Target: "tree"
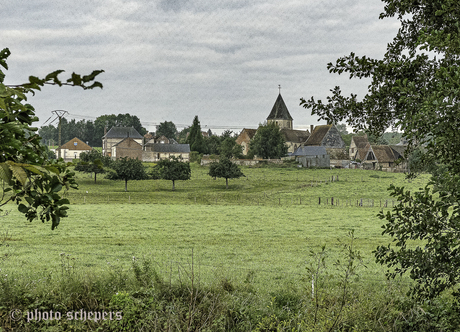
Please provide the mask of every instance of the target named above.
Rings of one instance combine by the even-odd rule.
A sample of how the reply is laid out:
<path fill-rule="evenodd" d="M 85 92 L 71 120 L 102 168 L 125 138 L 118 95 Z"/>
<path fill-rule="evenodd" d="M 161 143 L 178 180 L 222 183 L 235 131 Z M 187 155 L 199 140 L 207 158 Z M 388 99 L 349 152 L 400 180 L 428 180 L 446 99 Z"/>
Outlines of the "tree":
<path fill-rule="evenodd" d="M 170 121 L 166 121 L 161 123 L 157 126 L 156 135 L 158 136 L 162 136 L 162 135 L 168 138 L 169 139 L 176 139 L 177 131 L 177 129 L 174 123 Z"/>
<path fill-rule="evenodd" d="M 244 176 L 244 175 L 238 166 L 230 161 L 229 159 L 224 157 L 220 157 L 219 162 L 214 162 L 210 164 L 210 169 L 208 174 L 212 177 L 225 178 L 226 180 L 226 189 L 228 189 L 228 179 L 238 178 Z"/>
<path fill-rule="evenodd" d="M 126 113 L 127 114 L 120 114 L 116 115 L 114 114 L 108 115 L 104 115 L 97 117 L 94 123 L 94 136 L 98 143 L 97 147 L 98 146 L 102 146 L 102 138 L 104 135 L 104 131 L 106 127 L 109 131 L 113 126 L 132 127 L 138 131 L 140 135 L 144 135 L 148 132 L 142 125 L 139 118 L 137 116 Z"/>
<path fill-rule="evenodd" d="M 203 136 L 202 136 L 200 123 L 197 116 L 196 115 L 190 128 L 190 132 L 186 140 L 186 143 L 190 144 L 190 147 L 191 151 L 196 151 L 199 153 L 205 153 L 205 146 Z"/>
<path fill-rule="evenodd" d="M 250 142 L 250 149 L 254 155 L 256 155 L 265 159 L 277 159 L 286 156 L 288 148 L 285 144 L 284 138 L 277 124 L 272 122 L 268 124 L 260 125 L 256 133 L 253 138 Z"/>
<path fill-rule="evenodd" d="M 38 218 L 43 222 L 52 220 L 51 228 L 55 229 L 59 224 L 62 217 L 66 217 L 69 201 L 61 196 L 61 189 L 77 188 L 73 172 L 69 170 L 63 161 L 53 161 L 48 158 L 45 146 L 41 145 L 41 137 L 36 134 L 37 128 L 32 127 L 33 122 L 39 121 L 35 115 L 33 106 L 27 103 L 27 94 L 34 93 L 47 85 L 70 86 L 79 86 L 85 89 L 102 88 L 102 84 L 94 80 L 102 71 L 94 71 L 89 75 L 84 76 L 74 73 L 66 80 L 62 81 L 59 76 L 64 70 L 57 70 L 41 78 L 30 75 L 27 83 L 16 85 L 4 85 L 5 73 L 0 68 L 0 175 L 2 190 L 0 201 L 0 208 L 9 202 L 15 202 L 18 206 L 18 210 L 26 216 L 27 220 L 31 221 Z M 0 52 L 0 66 L 8 70 L 7 59 L 11 53 L 7 47 Z"/>
<path fill-rule="evenodd" d="M 236 143 L 236 138 L 234 137 L 227 137 L 222 140 L 219 149 L 219 155 L 224 157 L 227 158 L 233 158 L 231 157 L 239 158 L 242 154 L 242 146 Z"/>
<path fill-rule="evenodd" d="M 127 184 L 129 180 L 144 180 L 149 178 L 145 170 L 145 168 L 140 160 L 126 157 L 124 157 L 117 160 L 113 163 L 113 172 L 108 173 L 107 178 L 113 180 L 125 180 L 125 192 L 127 192 Z"/>
<path fill-rule="evenodd" d="M 384 0 L 386 7 L 380 18 L 397 17 L 401 23 L 401 27 L 392 42 L 388 44 L 387 50 L 382 59 L 372 59 L 365 56 L 359 57 L 352 53 L 328 65 L 329 72 L 350 74 L 350 78 L 371 78 L 368 92 L 361 101 L 353 94 L 348 97 L 342 95 L 339 87 L 334 88 L 326 104 L 312 98 L 307 101 L 302 99 L 301 103 L 315 115 L 329 121 L 345 121 L 352 127 L 369 131 L 379 137 L 387 128 L 399 128 L 409 143 L 408 153 L 418 146 L 424 146 L 424 153 L 417 156 L 422 164 L 435 165 L 430 183 L 420 192 L 410 193 L 402 187 L 391 186 L 391 194 L 400 202 L 391 212 L 378 214 L 385 223 L 383 233 L 392 237 L 393 245 L 379 246 L 375 253 L 377 261 L 388 267 L 387 277 L 394 277 L 398 274 L 408 273 L 416 282 L 410 293 L 418 299 L 433 298 L 448 289 L 457 289 L 460 281 L 460 205 L 460 141 L 457 137 L 460 127 L 460 31 L 458 27 L 460 16 L 460 7 L 457 0 Z M 411 240 L 422 240 L 425 245 L 413 247 L 408 245 Z M 459 291 L 454 291 L 455 296 L 460 299 Z"/>
<path fill-rule="evenodd" d="M 190 127 L 187 127 L 178 133 L 177 138 L 178 142 L 181 144 L 185 144 L 187 141 L 188 136 L 190 132 Z"/>
<path fill-rule="evenodd" d="M 80 154 L 80 162 L 75 166 L 75 170 L 86 173 L 94 173 L 94 182 L 96 183 L 97 174 L 101 174 L 106 173 L 107 170 L 104 167 L 110 168 L 112 164 L 110 157 L 105 156 L 104 157 L 100 151 L 94 149 L 89 152 L 84 152 Z"/>
<path fill-rule="evenodd" d="M 173 157 L 170 159 L 164 159 L 159 161 L 155 167 L 156 168 L 155 172 L 158 174 L 161 179 L 167 180 L 171 180 L 173 184 L 172 191 L 175 191 L 175 180 L 189 180 L 191 176 L 191 171 L 189 163 L 183 162 L 179 159 Z"/>
<path fill-rule="evenodd" d="M 61 196 L 61 189 L 77 188 L 73 172 L 69 170 L 64 162 L 51 160 L 47 157 L 47 148 L 41 144 L 41 137 L 35 133 L 37 128 L 32 127 L 32 123 L 38 121 L 32 105 L 28 104 L 26 94 L 41 90 L 45 85 L 72 86 L 79 86 L 85 89 L 102 88 L 102 84 L 93 80 L 103 71 L 95 71 L 91 74 L 83 77 L 74 73 L 64 82 L 58 77 L 64 70 L 57 70 L 41 78 L 34 76 L 29 76 L 29 82 L 17 85 L 4 85 L 5 73 L 0 69 L 0 152 L 0 176 L 2 187 L 2 192 L 0 200 L 0 208 L 11 201 L 16 203 L 20 212 L 25 214 L 27 220 L 31 221 L 38 218 L 43 222 L 52 220 L 51 229 L 55 229 L 59 225 L 61 218 L 66 217 L 69 201 Z M 8 66 L 6 60 L 11 54 L 8 48 L 4 48 L 0 53 L 0 66 L 7 70 Z"/>
<path fill-rule="evenodd" d="M 336 127 L 340 134 L 343 135 L 347 135 L 348 133 L 347 127 L 345 123 L 344 125 L 343 123 L 341 124 L 336 124 Z"/>

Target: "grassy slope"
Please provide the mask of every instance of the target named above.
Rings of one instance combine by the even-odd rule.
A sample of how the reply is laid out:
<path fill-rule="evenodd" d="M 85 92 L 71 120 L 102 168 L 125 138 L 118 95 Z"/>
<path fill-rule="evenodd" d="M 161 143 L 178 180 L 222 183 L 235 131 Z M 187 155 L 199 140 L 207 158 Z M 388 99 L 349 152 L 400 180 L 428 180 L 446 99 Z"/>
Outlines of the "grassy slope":
<path fill-rule="evenodd" d="M 18 276 L 54 273 L 70 262 L 62 257 L 71 257 L 72 268 L 82 272 L 101 273 L 117 267 L 129 268 L 133 256 L 153 258 L 158 264 L 159 271 L 167 278 L 178 278 L 180 268 L 189 267 L 193 253 L 195 267 L 205 280 L 220 274 L 230 275 L 242 281 L 253 270 L 262 288 L 270 289 L 279 281 L 298 280 L 303 275 L 310 250 L 318 251 L 321 245 L 326 244 L 331 250 L 331 257 L 336 258 L 338 253 L 337 238 L 345 240 L 349 230 L 353 228 L 358 239 L 356 244 L 363 254 L 368 267 L 362 276 L 370 282 L 383 279 L 381 267 L 374 265 L 371 252 L 377 245 L 387 243 L 389 238 L 381 238 L 380 222 L 375 216 L 380 208 L 342 206 L 348 200 L 354 202 L 361 198 L 379 201 L 389 199 L 386 189 L 390 183 L 401 184 L 417 190 L 426 180 L 425 176 L 409 184 L 404 179 L 404 175 L 358 170 L 309 170 L 293 168 L 242 168 L 247 177 L 230 181 L 230 189 L 226 192 L 224 179 L 213 180 L 206 173 L 208 169 L 193 166 L 192 180 L 176 183 L 177 191 L 171 192 L 171 181 L 132 181 L 128 183 L 129 192 L 125 194 L 123 182 L 105 180 L 101 175 L 97 185 L 86 175 L 79 175 L 80 190 L 68 194 L 72 204 L 69 215 L 55 231 L 38 222 L 27 223 L 11 204 L 12 213 L 2 220 L 0 235 L 8 246 L 1 246 L 2 272 Z M 317 206 L 318 197 L 340 199 L 341 206 Z M 324 182 L 333 176 L 339 176 L 339 182 Z M 61 252 L 72 256 L 60 256 Z"/>

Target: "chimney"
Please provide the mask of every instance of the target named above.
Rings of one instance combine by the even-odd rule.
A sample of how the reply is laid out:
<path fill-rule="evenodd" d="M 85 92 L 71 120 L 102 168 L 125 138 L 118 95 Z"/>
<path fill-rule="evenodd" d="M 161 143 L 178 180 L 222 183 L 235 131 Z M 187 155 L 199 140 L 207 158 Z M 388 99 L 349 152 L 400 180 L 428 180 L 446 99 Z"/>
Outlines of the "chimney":
<path fill-rule="evenodd" d="M 314 129 L 314 125 L 310 125 L 310 135 L 312 133 Z"/>

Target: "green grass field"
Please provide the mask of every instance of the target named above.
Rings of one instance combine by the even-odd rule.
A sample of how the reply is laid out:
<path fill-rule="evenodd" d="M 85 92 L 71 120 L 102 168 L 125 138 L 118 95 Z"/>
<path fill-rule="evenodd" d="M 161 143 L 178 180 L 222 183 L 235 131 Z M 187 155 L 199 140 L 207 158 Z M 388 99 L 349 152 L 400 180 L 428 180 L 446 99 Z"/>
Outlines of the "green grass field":
<path fill-rule="evenodd" d="M 112 181 L 99 174 L 97 183 L 86 174 L 77 174 L 79 189 L 65 193 L 71 203 L 68 216 L 53 232 L 49 224 L 26 221 L 13 204 L 8 204 L 0 221 L 0 331 L 85 331 L 89 330 L 128 331 L 404 331 L 416 329 L 420 331 L 446 330 L 459 324 L 456 308 L 448 294 L 433 303 L 418 304 L 405 295 L 411 282 L 407 276 L 390 281 L 385 280 L 385 268 L 375 263 L 372 251 L 379 245 L 387 245 L 392 239 L 381 235 L 382 221 L 376 216 L 380 210 L 390 210 L 395 202 L 386 189 L 393 183 L 415 192 L 429 181 L 426 175 L 409 182 L 403 174 L 356 170 L 301 169 L 290 163 L 281 167 L 242 167 L 245 177 L 229 181 L 230 188 L 225 190 L 225 179 L 213 179 L 207 175 L 208 168 L 192 164 L 192 180 L 176 182 L 176 191 L 172 193 L 172 182 L 159 180 L 129 181 L 126 193 L 123 181 Z M 37 309 L 63 312 L 92 311 L 118 311 L 123 313 L 122 321 L 28 321 L 29 311 Z M 361 252 L 362 260 L 353 259 L 354 273 L 348 274 L 349 262 L 345 245 L 351 245 L 350 231 L 354 231 L 353 250 Z M 20 313 L 18 319 L 11 320 L 11 311 Z M 325 245 L 325 256 L 320 256 Z"/>
<path fill-rule="evenodd" d="M 225 191 L 225 179 L 214 180 L 207 175 L 207 168 L 193 165 L 191 180 L 177 182 L 175 192 L 171 191 L 171 181 L 154 180 L 129 182 L 125 193 L 123 181 L 110 181 L 99 175 L 97 183 L 86 174 L 78 174 L 79 190 L 67 193 L 71 203 L 69 217 L 62 220 L 60 226 L 55 231 L 37 221 L 27 223 L 14 205 L 7 205 L 11 213 L 1 219 L 0 236 L 2 263 L 1 272 L 21 278 L 25 275 L 29 278 L 59 271 L 63 265 L 62 252 L 72 259 L 72 268 L 82 273 L 103 273 L 115 268 L 129 269 L 134 255 L 138 259 L 148 258 L 154 260 L 161 275 L 172 280 L 180 278 L 181 269 L 190 269 L 192 261 L 202 280 L 211 282 L 224 273 L 239 281 L 253 275 L 259 289 L 269 291 L 277 284 L 303 279 L 310 251 L 319 251 L 323 244 L 330 250 L 331 262 L 338 257 L 341 250 L 337 240 L 346 241 L 348 232 L 353 229 L 357 238 L 355 245 L 363 254 L 367 268 L 362 271 L 363 280 L 371 283 L 384 281 L 383 268 L 374 263 L 372 252 L 378 244 L 386 244 L 390 239 L 381 236 L 381 221 L 375 216 L 386 201 L 392 204 L 386 188 L 392 183 L 416 190 L 425 184 L 428 178 L 424 175 L 409 183 L 402 174 L 355 170 L 312 170 L 295 168 L 242 168 L 246 177 L 229 181 L 230 189 Z M 364 207 L 355 206 L 362 198 Z"/>

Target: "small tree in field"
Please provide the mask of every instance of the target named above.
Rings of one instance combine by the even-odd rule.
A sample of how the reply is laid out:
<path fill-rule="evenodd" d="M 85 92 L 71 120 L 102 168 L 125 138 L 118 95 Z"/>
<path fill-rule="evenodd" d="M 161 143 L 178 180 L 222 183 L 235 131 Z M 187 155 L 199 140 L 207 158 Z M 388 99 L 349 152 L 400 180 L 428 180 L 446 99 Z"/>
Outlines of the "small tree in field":
<path fill-rule="evenodd" d="M 84 152 L 80 154 L 80 162 L 75 166 L 75 170 L 86 173 L 94 173 L 94 182 L 96 183 L 97 174 L 101 174 L 106 173 L 107 170 L 103 167 L 111 167 L 112 160 L 108 157 L 103 156 L 101 152 L 93 149 L 89 152 Z"/>
<path fill-rule="evenodd" d="M 214 162 L 210 164 L 210 169 L 208 174 L 212 177 L 226 178 L 226 189 L 228 189 L 228 179 L 238 178 L 244 176 L 244 175 L 238 166 L 230 161 L 229 159 L 225 158 L 220 158 L 219 162 Z"/>
<path fill-rule="evenodd" d="M 191 171 L 189 163 L 183 162 L 179 159 L 173 157 L 169 159 L 160 160 L 155 167 L 156 168 L 155 173 L 158 174 L 161 179 L 167 180 L 171 180 L 173 184 L 172 190 L 175 191 L 175 180 L 189 180 L 191 176 Z"/>
<path fill-rule="evenodd" d="M 145 168 L 140 160 L 125 157 L 115 161 L 113 165 L 113 171 L 108 174 L 107 178 L 113 180 L 125 180 L 125 191 L 127 191 L 127 184 L 129 180 L 144 180 L 149 178 L 145 170 Z"/>

